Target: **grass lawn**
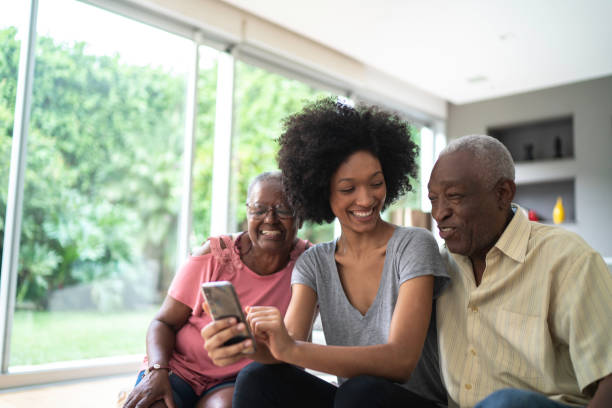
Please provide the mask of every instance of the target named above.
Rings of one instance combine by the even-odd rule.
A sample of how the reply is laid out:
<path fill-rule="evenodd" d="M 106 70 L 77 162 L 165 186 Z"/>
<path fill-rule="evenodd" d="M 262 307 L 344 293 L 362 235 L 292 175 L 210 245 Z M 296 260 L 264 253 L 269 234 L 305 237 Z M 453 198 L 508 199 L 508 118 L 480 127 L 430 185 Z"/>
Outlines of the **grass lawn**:
<path fill-rule="evenodd" d="M 145 332 L 157 308 L 150 308 L 145 310 L 113 312 L 81 311 L 16 311 L 14 317 L 10 361 L 10 366 L 27 365 L 102 357 L 145 353 Z"/>

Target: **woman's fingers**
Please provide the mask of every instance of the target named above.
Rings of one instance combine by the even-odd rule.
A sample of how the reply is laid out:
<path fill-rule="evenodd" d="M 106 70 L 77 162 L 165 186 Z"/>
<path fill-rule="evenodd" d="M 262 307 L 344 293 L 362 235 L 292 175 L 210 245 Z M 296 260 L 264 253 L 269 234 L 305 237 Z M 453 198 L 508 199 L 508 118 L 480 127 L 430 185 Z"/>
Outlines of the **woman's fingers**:
<path fill-rule="evenodd" d="M 244 323 L 238 323 L 240 324 L 235 324 L 228 327 L 224 326 L 212 335 L 205 339 L 205 344 L 204 346 L 207 351 L 211 351 L 221 347 L 229 340 L 237 336 L 243 336 L 246 330 L 246 327 Z M 206 330 L 206 326 L 204 330 L 202 331 Z"/>
<path fill-rule="evenodd" d="M 263 319 L 258 319 L 252 323 L 252 329 L 255 333 L 259 334 L 268 333 L 279 329 L 279 325 L 277 320 L 271 319 L 265 319 L 261 318 Z"/>
<path fill-rule="evenodd" d="M 223 319 L 217 320 L 212 321 L 205 326 L 201 331 L 201 335 L 206 342 L 214 336 L 220 332 L 237 324 L 237 319 L 232 317 L 232 318 Z"/>
<path fill-rule="evenodd" d="M 244 323 L 236 324 L 236 318 L 230 318 L 211 322 L 202 329 L 202 336 L 205 341 L 204 347 L 212 361 L 219 366 L 224 366 L 238 361 L 244 358 L 244 354 L 248 354 L 254 352 L 254 346 L 251 339 L 247 339 L 238 343 L 229 345 L 223 345 L 228 341 L 237 336 L 243 336 L 246 331 L 246 327 Z"/>
<path fill-rule="evenodd" d="M 271 307 L 251 307 L 248 313 L 247 317 L 247 321 L 253 328 L 253 322 L 259 319 L 276 319 L 280 320 L 282 318 L 278 309 Z"/>
<path fill-rule="evenodd" d="M 213 360 L 214 364 L 218 366 L 222 367 L 230 365 L 240 361 L 244 359 L 246 357 L 242 354 L 237 356 L 225 358 L 221 358 Z"/>
<path fill-rule="evenodd" d="M 176 408 L 176 407 L 172 393 L 168 394 L 166 394 L 163 399 L 166 404 L 167 408 Z"/>
<path fill-rule="evenodd" d="M 244 309 L 246 309 L 248 314 L 257 313 L 262 313 L 266 312 L 271 313 L 276 313 L 280 314 L 279 310 L 275 307 L 271 306 L 249 306 Z"/>
<path fill-rule="evenodd" d="M 135 387 L 129 395 L 124 405 L 124 408 L 131 408 L 148 407 L 158 400 L 161 399 L 167 400 L 172 398 L 172 390 L 169 382 L 166 378 L 165 382 L 161 377 L 152 378 L 150 375 L 143 378 Z M 168 408 L 174 408 L 175 404 L 169 405 L 167 404 Z"/>
<path fill-rule="evenodd" d="M 273 338 L 283 334 L 284 328 L 281 321 L 277 319 L 261 318 L 256 318 L 251 323 L 251 330 L 254 335 L 258 339 L 268 344 Z"/>
<path fill-rule="evenodd" d="M 247 353 L 253 352 L 253 347 L 252 340 L 248 339 L 241 342 L 234 344 L 217 348 L 213 350 L 208 351 L 209 356 L 214 363 L 219 366 L 223 366 L 231 364 L 244 358 Z"/>

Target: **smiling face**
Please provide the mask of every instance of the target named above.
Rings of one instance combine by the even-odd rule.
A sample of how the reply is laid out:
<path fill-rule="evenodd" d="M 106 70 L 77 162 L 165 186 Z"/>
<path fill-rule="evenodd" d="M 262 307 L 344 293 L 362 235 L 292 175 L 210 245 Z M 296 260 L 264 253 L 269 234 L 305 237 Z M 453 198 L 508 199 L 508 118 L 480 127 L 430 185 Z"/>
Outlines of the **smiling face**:
<path fill-rule="evenodd" d="M 371 231 L 381 219 L 380 214 L 386 198 L 386 186 L 381 165 L 378 159 L 370 153 L 365 151 L 360 151 L 351 155 L 337 169 L 330 182 L 330 204 L 332 211 L 339 221 L 343 229 L 350 229 L 356 232 L 362 232 Z"/>
<path fill-rule="evenodd" d="M 247 210 L 248 234 L 254 248 L 260 250 L 277 252 L 290 251 L 296 238 L 297 232 L 299 227 L 295 217 L 287 218 L 280 218 L 276 211 L 268 211 L 261 217 L 257 217 L 251 214 Z M 260 207 L 267 208 L 272 207 L 289 209 L 290 207 L 287 202 L 280 181 L 276 179 L 270 178 L 259 182 L 252 187 L 247 203 L 252 207 Z"/>
<path fill-rule="evenodd" d="M 430 199 L 432 206 L 432 215 L 438 224 L 440 235 L 445 241 L 448 248 L 451 252 L 467 256 L 473 258 L 484 259 L 489 249 L 493 247 L 505 228 L 509 215 L 509 205 L 514 193 L 512 190 L 513 182 L 509 180 L 498 182 L 494 187 L 486 186 L 480 175 L 487 170 L 480 168 L 472 153 L 465 151 L 459 151 L 442 155 L 436 163 L 432 172 L 428 186 Z"/>

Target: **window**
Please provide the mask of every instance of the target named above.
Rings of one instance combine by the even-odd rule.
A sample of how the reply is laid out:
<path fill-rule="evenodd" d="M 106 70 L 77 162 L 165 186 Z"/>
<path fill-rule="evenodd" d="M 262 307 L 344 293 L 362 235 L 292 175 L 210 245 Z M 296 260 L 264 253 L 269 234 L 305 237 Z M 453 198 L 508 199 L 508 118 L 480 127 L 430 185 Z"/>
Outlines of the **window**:
<path fill-rule="evenodd" d="M 277 170 L 276 155 L 278 148 L 276 140 L 280 135 L 282 127 L 282 119 L 288 115 L 298 111 L 308 102 L 320 97 L 329 95 L 329 93 L 317 90 L 299 81 L 290 79 L 243 62 L 236 61 L 235 113 L 235 124 L 231 170 L 232 178 L 231 185 L 231 206 L 230 215 L 234 217 L 235 230 L 244 230 L 246 217 L 245 208 L 246 191 L 251 178 L 264 171 Z M 318 225 L 306 223 L 298 235 L 303 238 L 316 242 L 330 241 L 333 237 L 333 224 Z"/>
<path fill-rule="evenodd" d="M 14 117 L 19 60 L 21 41 L 21 34 L 24 30 L 20 25 L 25 22 L 26 3 L 16 3 L 18 6 L 4 7 L 0 16 L 0 262 L 2 258 L 5 223 L 9 178 L 14 121 Z"/>
<path fill-rule="evenodd" d="M 75 1 L 58 0 L 39 4 L 38 37 L 25 181 L 16 305 L 12 335 L 10 366 L 34 365 L 58 361 L 143 353 L 146 328 L 175 271 L 177 218 L 180 205 L 182 160 L 187 74 L 193 42 Z M 45 333 L 45 342 L 40 342 L 40 333 Z"/>
<path fill-rule="evenodd" d="M 290 61 L 280 61 L 235 53 L 239 61 L 234 64 L 234 57 L 187 39 L 205 37 L 194 26 L 121 1 L 102 2 L 108 7 L 173 31 L 178 36 L 74 0 L 56 0 L 39 2 L 34 76 L 24 177 L 19 260 L 14 311 L 4 291 L 0 299 L 8 307 L 8 325 L 11 356 L 3 355 L 2 374 L 6 374 L 6 357 L 10 357 L 10 374 L 40 372 L 45 364 L 59 362 L 52 367 L 77 371 L 81 365 L 93 367 L 97 362 L 64 364 L 60 362 L 130 355 L 114 362 L 137 359 L 145 352 L 145 331 L 182 259 L 177 258 L 184 247 L 200 244 L 211 232 L 211 202 L 219 203 L 223 222 L 230 213 L 230 231 L 244 228 L 246 188 L 257 173 L 278 168 L 275 159 L 282 118 L 301 109 L 305 103 L 329 93 L 262 68 L 308 75 L 301 66 L 294 70 Z M 7 2 L 0 15 L 0 239 L 4 236 L 20 45 L 25 29 L 27 2 Z M 212 189 L 214 137 L 227 142 L 233 113 L 229 208 Z M 314 243 L 332 240 L 334 226 L 305 224 L 298 234 Z M 191 194 L 191 235 L 187 243 L 183 235 L 189 223 L 180 213 Z M 184 163 L 193 150 L 192 191 L 187 191 Z M 306 82 L 333 89 L 334 82 L 314 74 Z M 236 44 L 222 38 L 203 38 L 220 50 Z M 189 141 L 194 97 L 197 102 L 194 146 Z M 415 207 L 417 192 L 400 205 Z M 196 47 L 198 56 L 197 89 L 194 84 Z M 215 136 L 217 116 L 229 119 L 217 121 L 221 130 Z M 228 148 L 219 156 L 230 157 Z M 45 332 L 45 342 L 38 341 Z"/>
<path fill-rule="evenodd" d="M 409 226 L 414 224 L 410 214 L 415 210 L 421 210 L 421 193 L 422 189 L 421 182 L 423 178 L 423 170 L 422 165 L 424 151 L 421 141 L 421 128 L 412 124 L 410 128 L 413 142 L 419 146 L 419 155 L 416 159 L 418 167 L 417 179 L 411 179 L 410 184 L 413 189 L 402 196 L 385 210 L 383 218 L 395 224 Z M 424 177 L 428 178 L 428 174 Z"/>

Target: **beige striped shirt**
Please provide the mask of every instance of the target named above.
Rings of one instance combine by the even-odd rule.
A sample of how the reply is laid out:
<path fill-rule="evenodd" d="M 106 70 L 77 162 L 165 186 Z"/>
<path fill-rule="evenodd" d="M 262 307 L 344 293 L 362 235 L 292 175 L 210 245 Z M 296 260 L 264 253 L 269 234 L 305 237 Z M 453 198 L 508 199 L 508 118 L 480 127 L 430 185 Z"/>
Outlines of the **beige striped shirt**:
<path fill-rule="evenodd" d="M 601 256 L 575 234 L 559 227 L 548 226 L 529 221 L 519 208 L 497 243 L 487 254 L 486 266 L 480 286 L 476 286 L 469 258 L 442 250 L 452 281 L 437 302 L 437 318 L 442 376 L 452 403 L 465 407 L 471 407 L 494 391 L 505 388 L 516 388 L 537 391 L 559 401 L 571 404 L 586 404 L 593 394 L 593 383 L 612 372 L 612 277 Z"/>

